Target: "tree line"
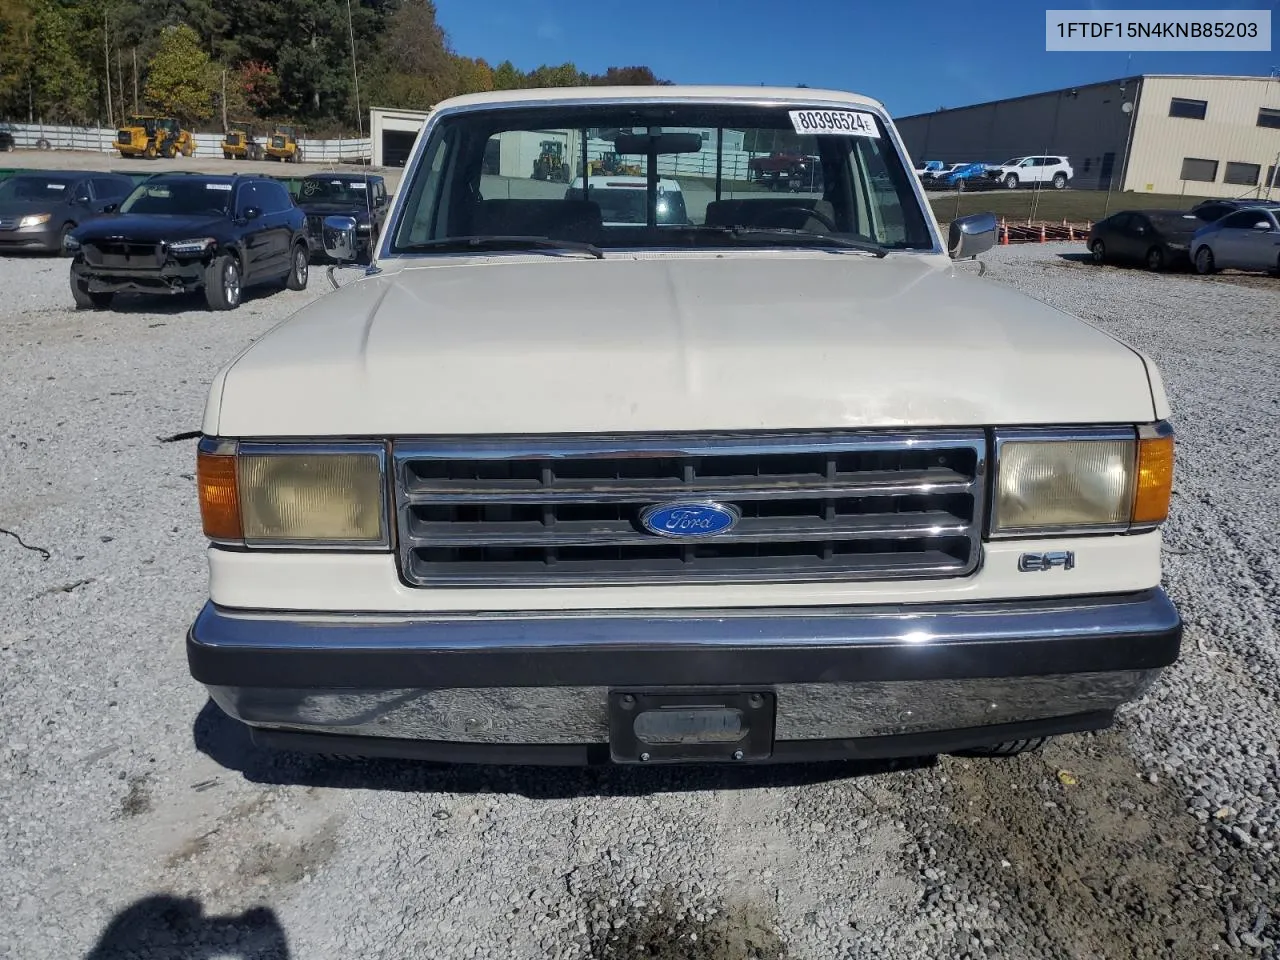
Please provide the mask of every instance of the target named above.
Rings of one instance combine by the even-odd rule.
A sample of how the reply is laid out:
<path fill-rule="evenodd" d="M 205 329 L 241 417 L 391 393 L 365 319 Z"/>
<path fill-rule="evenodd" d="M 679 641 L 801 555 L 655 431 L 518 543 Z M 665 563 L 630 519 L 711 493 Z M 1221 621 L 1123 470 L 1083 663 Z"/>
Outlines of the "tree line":
<path fill-rule="evenodd" d="M 423 110 L 444 98 L 464 93 L 532 87 L 664 83 L 646 66 L 610 67 L 602 74 L 587 74 L 570 62 L 522 71 L 507 60 L 496 65 L 454 51 L 430 0 L 350 0 L 280 0 L 3 0 L 0 4 L 0 120 L 81 124 L 113 123 L 136 111 L 172 116 L 197 129 L 219 130 L 225 120 L 294 122 L 321 136 L 361 130 L 370 105 Z"/>

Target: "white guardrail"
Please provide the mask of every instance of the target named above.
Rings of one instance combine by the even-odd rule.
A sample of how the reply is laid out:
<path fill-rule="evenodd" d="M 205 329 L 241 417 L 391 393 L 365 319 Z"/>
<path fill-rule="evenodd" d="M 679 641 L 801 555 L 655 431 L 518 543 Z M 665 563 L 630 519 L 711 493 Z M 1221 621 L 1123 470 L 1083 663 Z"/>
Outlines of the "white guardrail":
<path fill-rule="evenodd" d="M 114 153 L 115 128 L 80 127 L 14 123 L 0 125 L 0 129 L 13 133 L 16 148 L 23 149 L 79 150 L 106 153 Z M 344 161 L 369 162 L 372 154 L 372 140 L 367 137 L 331 140 L 300 139 L 304 162 Z M 221 134 L 207 133 L 195 133 L 196 155 L 203 157 L 221 157 Z M 267 133 L 265 128 L 260 140 L 265 141 Z"/>

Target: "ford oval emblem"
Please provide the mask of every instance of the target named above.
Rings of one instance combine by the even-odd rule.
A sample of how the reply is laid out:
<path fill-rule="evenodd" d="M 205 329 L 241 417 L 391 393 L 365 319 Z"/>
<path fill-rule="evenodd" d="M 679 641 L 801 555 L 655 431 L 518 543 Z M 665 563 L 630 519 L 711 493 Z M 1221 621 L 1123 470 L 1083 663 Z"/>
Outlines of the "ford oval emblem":
<path fill-rule="evenodd" d="M 677 538 L 690 538 L 707 537 L 728 532 L 736 525 L 741 515 L 735 506 L 708 501 L 691 501 L 654 504 L 644 509 L 640 516 L 640 522 L 647 531 L 659 536 Z"/>

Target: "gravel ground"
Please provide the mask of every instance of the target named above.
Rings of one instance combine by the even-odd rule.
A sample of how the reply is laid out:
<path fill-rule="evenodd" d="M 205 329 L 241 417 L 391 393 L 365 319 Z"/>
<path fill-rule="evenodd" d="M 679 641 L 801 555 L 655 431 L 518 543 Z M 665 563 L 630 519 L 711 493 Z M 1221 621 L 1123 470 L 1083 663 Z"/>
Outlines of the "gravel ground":
<path fill-rule="evenodd" d="M 1245 285 L 1090 266 L 1075 259 L 1079 246 L 1000 247 L 987 258 L 988 278 L 1022 288 L 1130 339 L 1161 363 L 1176 415 L 1181 448 L 1173 519 L 1168 526 L 1167 583 L 1189 623 L 1182 661 L 1109 733 L 1061 738 L 1039 754 L 1000 762 L 953 759 L 886 765 L 688 771 L 473 769 L 262 754 L 208 702 L 186 672 L 182 634 L 204 597 L 205 573 L 192 478 L 194 442 L 159 439 L 197 428 L 208 381 L 224 358 L 327 288 L 318 271 L 308 292 L 258 294 L 233 314 L 205 313 L 197 300 L 136 300 L 111 313 L 72 312 L 63 260 L 0 259 L 0 343 L 3 347 L 0 526 L 23 539 L 0 534 L 0 774 L 6 799 L 0 862 L 0 956 L 17 958 L 301 958 L 354 957 L 1009 958 L 1280 956 L 1280 879 L 1273 845 L 1280 834 L 1280 662 L 1275 537 L 1280 511 L 1270 465 L 1280 459 L 1280 284 L 1265 279 Z"/>

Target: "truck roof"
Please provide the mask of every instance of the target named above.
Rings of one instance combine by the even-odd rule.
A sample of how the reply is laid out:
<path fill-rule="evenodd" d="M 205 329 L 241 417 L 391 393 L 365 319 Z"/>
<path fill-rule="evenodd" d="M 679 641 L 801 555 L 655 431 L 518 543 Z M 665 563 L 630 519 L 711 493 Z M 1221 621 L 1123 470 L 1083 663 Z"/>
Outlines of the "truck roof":
<path fill-rule="evenodd" d="M 849 92 L 810 88 L 733 85 L 647 85 L 649 86 L 568 87 L 521 89 L 468 94 L 440 101 L 434 108 L 495 106 L 516 103 L 552 103 L 573 100 L 601 101 L 616 100 L 654 101 L 659 100 L 694 100 L 715 102 L 736 101 L 776 101 L 782 104 L 799 103 L 832 102 L 884 108 L 879 101 Z"/>

